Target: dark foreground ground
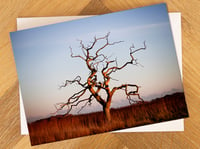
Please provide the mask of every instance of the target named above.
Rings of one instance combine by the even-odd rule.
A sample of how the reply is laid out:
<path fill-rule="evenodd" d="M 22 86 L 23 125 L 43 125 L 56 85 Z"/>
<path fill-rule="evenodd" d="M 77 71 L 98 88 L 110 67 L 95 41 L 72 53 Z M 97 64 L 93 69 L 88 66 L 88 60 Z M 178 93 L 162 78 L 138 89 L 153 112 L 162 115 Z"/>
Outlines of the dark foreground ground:
<path fill-rule="evenodd" d="M 103 112 L 99 112 L 87 114 L 79 115 L 70 115 L 66 117 L 60 115 L 41 120 L 28 124 L 29 133 L 32 145 L 34 145 L 56 141 L 61 140 L 84 136 L 100 133 L 116 130 L 142 125 L 155 123 L 164 121 L 177 119 L 185 117 L 188 117 L 188 113 L 185 101 L 184 93 L 176 93 L 172 95 L 167 95 L 161 98 L 155 99 L 150 102 L 146 102 L 132 105 L 126 107 L 115 109 L 111 109 L 111 115 L 112 119 L 111 122 L 107 122 Z"/>

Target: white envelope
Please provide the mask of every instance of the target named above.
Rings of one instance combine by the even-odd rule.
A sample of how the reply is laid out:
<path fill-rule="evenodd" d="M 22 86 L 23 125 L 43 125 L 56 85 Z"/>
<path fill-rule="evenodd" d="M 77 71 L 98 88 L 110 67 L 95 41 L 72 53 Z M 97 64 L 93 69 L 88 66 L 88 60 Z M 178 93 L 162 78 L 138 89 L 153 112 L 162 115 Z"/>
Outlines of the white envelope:
<path fill-rule="evenodd" d="M 43 17 L 23 18 L 17 18 L 17 30 L 19 30 L 31 28 L 46 25 L 77 19 L 87 17 L 91 17 L 89 16 L 68 16 L 64 17 Z M 154 124 L 125 129 L 117 131 L 112 131 L 115 132 L 147 132 L 174 131 L 184 131 L 184 119 L 178 119 L 180 120 L 176 120 Z M 169 13 L 170 22 L 171 22 L 172 31 L 174 39 L 178 61 L 181 73 L 181 77 L 182 75 L 182 59 L 181 32 L 181 13 Z M 21 130 L 21 134 L 23 135 L 27 135 L 28 133 L 27 123 L 25 114 L 24 109 L 23 102 L 21 94 L 21 90 L 20 93 L 20 114 Z"/>

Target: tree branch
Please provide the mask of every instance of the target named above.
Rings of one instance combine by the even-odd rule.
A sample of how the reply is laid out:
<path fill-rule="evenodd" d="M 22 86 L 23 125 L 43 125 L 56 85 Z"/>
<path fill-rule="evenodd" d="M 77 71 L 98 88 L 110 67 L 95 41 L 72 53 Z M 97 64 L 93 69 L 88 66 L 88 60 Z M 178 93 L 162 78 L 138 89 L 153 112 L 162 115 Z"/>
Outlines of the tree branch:
<path fill-rule="evenodd" d="M 67 114 L 71 111 L 73 106 L 77 105 L 81 102 L 85 101 L 87 99 L 81 100 L 79 100 L 85 93 L 87 89 L 88 88 L 84 88 L 84 89 L 78 92 L 73 94 L 70 98 L 68 98 L 67 102 L 64 102 L 58 103 L 55 105 L 54 105 L 57 110 L 54 114 L 61 110 L 66 106 L 67 106 L 69 110 L 68 110 Z"/>
<path fill-rule="evenodd" d="M 117 72 L 115 71 L 120 70 L 127 66 L 127 65 L 132 64 L 137 65 L 138 64 L 137 59 L 136 60 L 133 56 L 133 54 L 141 50 L 145 50 L 146 49 L 146 45 L 144 40 L 144 47 L 134 50 L 132 49 L 134 49 L 134 45 L 133 45 L 128 49 L 130 50 L 129 54 L 131 58 L 131 60 L 127 62 L 120 67 L 116 66 L 108 68 L 109 63 L 104 70 L 105 71 L 106 69 L 106 72 L 103 73 L 110 75 L 112 72 Z M 135 63 L 136 64 L 133 63 L 134 61 Z M 117 63 L 116 64 L 117 66 Z"/>
<path fill-rule="evenodd" d="M 68 110 L 66 114 L 69 114 L 73 107 L 77 106 L 81 103 L 85 101 L 88 101 L 85 103 L 90 103 L 92 99 L 91 100 L 92 96 L 91 96 L 88 98 L 80 100 L 76 103 L 75 104 L 71 104 L 69 109 Z M 88 104 L 84 104 L 86 105 L 83 105 L 79 111 L 76 113 L 78 113 Z"/>
<path fill-rule="evenodd" d="M 108 38 L 110 34 L 110 32 L 108 32 L 106 36 L 96 39 L 98 40 L 95 41 L 105 39 L 106 41 L 106 43 L 96 51 L 95 55 L 96 55 L 93 59 L 94 61 L 97 57 L 98 59 L 99 54 L 98 53 L 106 47 L 110 45 L 119 44 L 117 43 L 125 42 L 123 41 L 119 41 L 110 43 L 108 39 Z"/>
<path fill-rule="evenodd" d="M 81 77 L 79 76 L 78 76 L 73 80 L 66 80 L 64 85 L 61 85 L 60 88 L 66 87 L 68 84 L 78 83 L 80 86 L 85 87 L 86 87 L 87 83 L 87 82 L 83 84 L 79 81 L 81 81 Z"/>
<path fill-rule="evenodd" d="M 138 85 L 130 84 L 122 84 L 122 85 L 118 87 L 114 87 L 111 92 L 112 94 L 116 93 L 114 92 L 121 89 L 125 90 L 125 95 L 126 93 L 127 99 L 128 99 L 130 104 L 131 104 L 131 100 L 133 102 L 138 102 L 134 100 L 130 97 L 133 96 L 138 96 L 138 99 L 143 102 L 145 101 L 140 97 L 139 90 L 139 86 Z M 128 91 L 128 87 L 134 87 L 137 89 L 129 91 Z"/>
<path fill-rule="evenodd" d="M 87 105 L 87 104 L 91 105 L 91 101 L 94 99 L 92 99 L 93 95 L 89 95 L 91 96 L 89 97 L 87 102 L 85 102 L 85 103 L 80 109 L 77 113 L 80 113 Z"/>
<path fill-rule="evenodd" d="M 73 55 L 72 49 L 73 48 L 69 47 L 71 52 L 71 57 L 74 58 L 80 58 L 84 60 L 84 61 L 87 60 L 83 57 L 79 55 Z"/>

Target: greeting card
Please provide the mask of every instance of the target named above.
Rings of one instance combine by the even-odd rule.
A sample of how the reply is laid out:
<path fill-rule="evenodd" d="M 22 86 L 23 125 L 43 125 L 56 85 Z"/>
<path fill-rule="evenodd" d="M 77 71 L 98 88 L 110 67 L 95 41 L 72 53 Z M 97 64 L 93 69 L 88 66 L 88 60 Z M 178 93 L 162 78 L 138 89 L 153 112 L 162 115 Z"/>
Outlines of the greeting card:
<path fill-rule="evenodd" d="M 28 126 L 31 143 L 33 145 L 78 137 L 122 129 L 127 128 L 166 121 L 187 117 L 188 115 L 182 83 L 172 34 L 167 9 L 165 3 L 151 6 L 129 10 L 72 21 L 60 23 L 19 31 L 11 33 L 11 38 L 13 49 L 23 100 Z"/>

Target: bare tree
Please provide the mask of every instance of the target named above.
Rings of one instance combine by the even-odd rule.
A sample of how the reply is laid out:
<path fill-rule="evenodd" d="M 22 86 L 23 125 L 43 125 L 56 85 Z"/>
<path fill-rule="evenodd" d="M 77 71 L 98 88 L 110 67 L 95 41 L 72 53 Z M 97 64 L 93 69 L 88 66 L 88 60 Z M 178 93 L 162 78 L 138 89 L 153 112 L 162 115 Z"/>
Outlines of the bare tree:
<path fill-rule="evenodd" d="M 77 76 L 72 80 L 66 80 L 64 84 L 60 88 L 65 87 L 71 84 L 75 84 L 79 85 L 82 89 L 74 94 L 68 98 L 66 102 L 58 103 L 55 106 L 57 110 L 56 113 L 61 110 L 65 107 L 67 107 L 67 111 L 66 115 L 69 114 L 73 107 L 78 106 L 81 102 L 83 105 L 80 110 L 81 110 L 89 104 L 89 106 L 94 99 L 102 106 L 107 120 L 109 121 L 111 120 L 110 109 L 112 98 L 115 92 L 122 89 L 125 93 L 127 99 L 130 104 L 137 101 L 131 98 L 131 96 L 138 96 L 139 101 L 143 101 L 139 94 L 139 86 L 135 84 L 122 84 L 119 86 L 114 87 L 110 87 L 111 76 L 112 74 L 124 68 L 129 65 L 138 65 L 137 59 L 133 56 L 136 52 L 147 49 L 144 40 L 144 47 L 136 49 L 133 44 L 129 49 L 130 60 L 126 62 L 120 66 L 118 66 L 117 59 L 110 60 L 110 58 L 102 53 L 102 50 L 107 47 L 123 42 L 124 41 L 113 42 L 109 42 L 109 37 L 110 33 L 108 33 L 104 36 L 99 38 L 95 37 L 94 38 L 93 42 L 86 46 L 81 39 L 79 42 L 81 47 L 82 53 L 81 55 L 75 55 L 73 52 L 73 48 L 69 47 L 71 51 L 71 58 L 78 58 L 82 60 L 86 65 L 89 71 L 90 72 L 86 82 L 82 83 L 81 76 Z M 103 45 L 97 48 L 94 48 L 96 44 L 101 41 L 104 41 Z M 106 97 L 102 97 L 102 95 L 100 95 L 100 91 L 104 91 L 106 93 Z M 102 75 L 103 80 L 101 81 L 98 80 L 98 74 Z M 84 94 L 85 96 L 87 90 L 89 93 L 89 97 L 83 98 Z M 129 87 L 133 89 L 135 90 L 128 91 Z M 93 55 L 91 51 L 92 51 L 93 49 Z"/>

